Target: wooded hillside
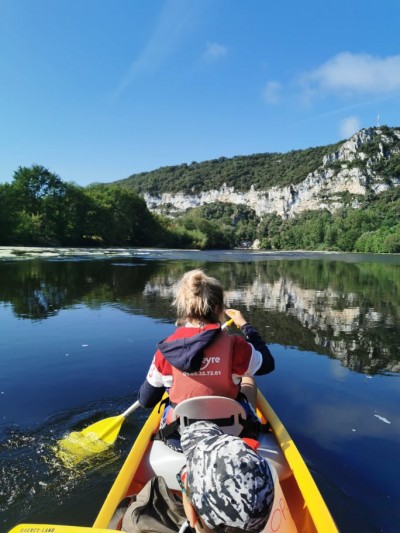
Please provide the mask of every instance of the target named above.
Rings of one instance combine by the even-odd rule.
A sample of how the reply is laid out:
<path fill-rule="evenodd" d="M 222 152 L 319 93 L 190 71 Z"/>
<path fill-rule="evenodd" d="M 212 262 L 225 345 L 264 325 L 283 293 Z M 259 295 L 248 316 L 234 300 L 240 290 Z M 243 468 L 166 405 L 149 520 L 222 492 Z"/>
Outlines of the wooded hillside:
<path fill-rule="evenodd" d="M 257 154 L 161 168 L 109 184 L 94 184 L 84 188 L 64 181 L 41 165 L 16 169 L 11 184 L 0 184 L 0 245 L 83 246 L 148 246 L 209 249 L 257 246 L 262 249 L 281 250 L 288 249 L 350 251 L 400 254 L 400 128 L 382 128 L 359 132 L 351 142 L 290 152 L 286 154 Z M 329 194 L 329 181 L 343 173 L 346 187 L 346 175 L 363 182 L 363 194 L 355 194 L 343 189 L 335 194 L 335 207 L 314 203 L 314 209 L 305 208 L 290 218 L 273 210 L 258 212 L 247 204 L 214 201 L 185 211 L 174 217 L 161 216 L 150 211 L 141 195 L 146 191 L 160 196 L 164 192 L 185 192 L 191 195 L 227 184 L 238 190 L 248 191 L 251 185 L 267 192 L 269 187 L 283 187 L 299 185 L 311 173 L 320 182 L 318 171 L 322 164 L 324 189 L 318 200 Z M 314 180 L 308 184 L 314 195 Z"/>
<path fill-rule="evenodd" d="M 266 153 L 228 158 L 224 157 L 204 162 L 162 167 L 153 171 L 133 175 L 116 183 L 140 193 L 147 192 L 154 194 L 165 192 L 175 192 L 196 193 L 213 189 L 218 189 L 225 183 L 239 191 L 247 191 L 250 183 L 257 189 L 267 189 L 273 186 L 281 186 L 299 183 L 310 173 L 321 165 L 323 157 L 337 150 L 342 143 L 303 150 L 295 150 L 284 154 L 280 153 Z"/>

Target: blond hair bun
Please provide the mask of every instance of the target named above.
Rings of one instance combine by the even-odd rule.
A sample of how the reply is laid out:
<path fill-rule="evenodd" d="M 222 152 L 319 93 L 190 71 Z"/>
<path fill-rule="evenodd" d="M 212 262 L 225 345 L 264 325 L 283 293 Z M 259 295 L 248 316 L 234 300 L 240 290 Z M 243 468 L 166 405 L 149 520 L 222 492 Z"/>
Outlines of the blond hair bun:
<path fill-rule="evenodd" d="M 195 319 L 201 322 L 218 322 L 219 315 L 222 311 L 223 307 L 223 289 L 221 283 L 216 279 L 206 275 L 201 269 L 197 269 L 186 272 L 178 284 L 175 298 L 173 304 L 177 310 L 178 319 L 185 320 Z"/>

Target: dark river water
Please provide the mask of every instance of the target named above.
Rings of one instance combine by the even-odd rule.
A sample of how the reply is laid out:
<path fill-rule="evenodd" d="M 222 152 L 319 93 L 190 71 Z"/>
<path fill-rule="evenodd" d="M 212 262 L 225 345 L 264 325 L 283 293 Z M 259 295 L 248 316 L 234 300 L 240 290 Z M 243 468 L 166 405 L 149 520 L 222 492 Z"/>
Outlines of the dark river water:
<path fill-rule="evenodd" d="M 400 256 L 295 253 L 219 252 L 187 252 L 136 250 L 83 251 L 69 250 L 11 254 L 0 248 L 0 531 L 6 531 L 21 521 L 91 525 L 148 411 L 138 409 L 124 424 L 115 446 L 106 454 L 73 470 L 66 469 L 56 456 L 54 446 L 66 434 L 102 418 L 118 414 L 136 400 L 136 393 L 145 377 L 157 342 L 173 331 L 174 316 L 171 306 L 174 285 L 186 270 L 199 267 L 222 281 L 226 292 L 226 304 L 240 309 L 266 340 L 276 360 L 276 372 L 256 379 L 258 384 L 286 426 L 305 459 L 342 533 L 396 532 L 400 531 Z"/>

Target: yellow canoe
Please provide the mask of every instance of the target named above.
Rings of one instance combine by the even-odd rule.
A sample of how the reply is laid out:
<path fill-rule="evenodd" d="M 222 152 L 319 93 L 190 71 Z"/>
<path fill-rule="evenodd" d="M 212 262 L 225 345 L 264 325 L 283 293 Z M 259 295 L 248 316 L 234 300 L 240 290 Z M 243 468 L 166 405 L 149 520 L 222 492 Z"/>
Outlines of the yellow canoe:
<path fill-rule="evenodd" d="M 337 527 L 309 471 L 296 446 L 280 420 L 261 392 L 258 390 L 258 414 L 263 421 L 269 421 L 272 431 L 261 434 L 259 452 L 269 461 L 275 482 L 275 498 L 269 521 L 263 532 L 268 533 L 338 533 Z M 184 455 L 167 448 L 161 441 L 153 441 L 152 436 L 157 432 L 161 416 L 157 406 L 146 421 L 122 467 L 92 527 L 42 524 L 21 524 L 13 528 L 9 533 L 75 533 L 117 531 L 113 529 L 107 529 L 119 503 L 128 495 L 136 494 L 150 478 L 156 475 L 163 475 L 171 489 L 177 489 L 175 474 L 184 463 Z"/>

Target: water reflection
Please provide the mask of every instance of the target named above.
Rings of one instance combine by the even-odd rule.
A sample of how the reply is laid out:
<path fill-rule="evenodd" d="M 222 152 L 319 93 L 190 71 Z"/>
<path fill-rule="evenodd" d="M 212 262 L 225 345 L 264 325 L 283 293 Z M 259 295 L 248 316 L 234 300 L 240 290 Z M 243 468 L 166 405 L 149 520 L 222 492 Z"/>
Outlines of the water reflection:
<path fill-rule="evenodd" d="M 12 308 L 14 315 L 22 319 L 43 320 L 56 315 L 60 310 L 83 304 L 90 308 L 98 308 L 104 304 L 117 306 L 127 312 L 172 321 L 171 303 L 174 285 L 184 272 L 191 268 L 200 267 L 221 280 L 226 290 L 227 305 L 244 309 L 269 342 L 317 352 L 339 359 L 343 365 L 357 371 L 371 374 L 387 372 L 400 372 L 400 261 L 358 262 L 333 261 L 325 259 L 273 260 L 268 259 L 253 261 L 251 255 L 242 254 L 242 263 L 236 255 L 234 263 L 227 256 L 218 262 L 208 262 L 206 253 L 198 261 L 195 253 L 179 261 L 162 261 L 159 254 L 145 258 L 125 258 L 90 261 L 57 261 L 35 260 L 0 264 L 0 301 Z"/>

